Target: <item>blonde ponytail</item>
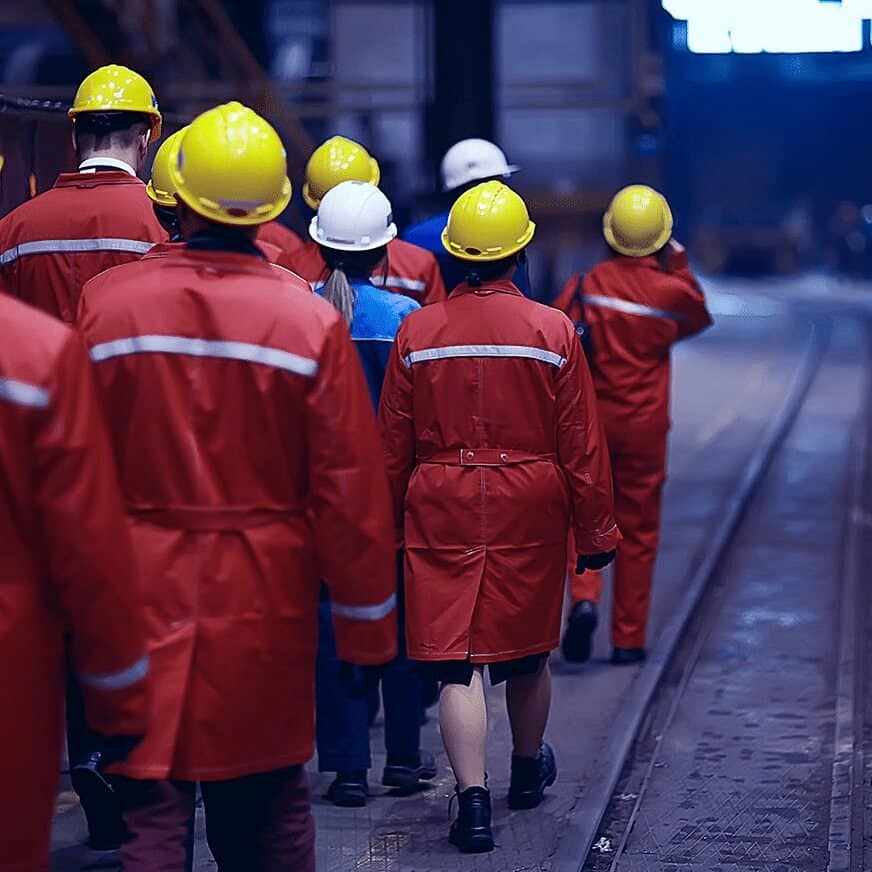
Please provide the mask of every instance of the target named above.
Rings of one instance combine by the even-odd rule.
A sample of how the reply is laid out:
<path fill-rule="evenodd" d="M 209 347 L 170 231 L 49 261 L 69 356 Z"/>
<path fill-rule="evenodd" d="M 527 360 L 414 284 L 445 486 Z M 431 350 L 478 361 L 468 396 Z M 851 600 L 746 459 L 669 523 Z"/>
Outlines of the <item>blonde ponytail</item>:
<path fill-rule="evenodd" d="M 353 321 L 353 309 L 358 297 L 357 292 L 349 282 L 344 269 L 336 265 L 322 290 L 322 296 L 336 308 L 350 329 Z"/>

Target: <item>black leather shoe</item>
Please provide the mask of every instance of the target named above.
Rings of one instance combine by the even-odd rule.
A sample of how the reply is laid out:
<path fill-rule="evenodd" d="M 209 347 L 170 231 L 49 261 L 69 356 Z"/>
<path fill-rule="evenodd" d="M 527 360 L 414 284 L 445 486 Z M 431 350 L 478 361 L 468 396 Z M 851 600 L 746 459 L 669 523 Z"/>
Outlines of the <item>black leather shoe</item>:
<path fill-rule="evenodd" d="M 327 799 L 335 805 L 342 807 L 357 808 L 365 806 L 369 795 L 367 779 L 365 770 L 349 772 L 339 772 L 329 788 L 327 794 Z"/>
<path fill-rule="evenodd" d="M 508 799 L 509 807 L 516 810 L 536 808 L 543 800 L 545 788 L 554 784 L 557 776 L 556 762 L 552 748 L 544 742 L 535 758 L 517 756 L 513 754 L 511 764 L 511 778 Z"/>
<path fill-rule="evenodd" d="M 457 819 L 450 826 L 449 841 L 464 853 L 483 853 L 493 850 L 494 844 L 491 828 L 491 806 L 490 791 L 483 787 L 471 787 L 462 792 L 455 788 L 459 807 Z"/>
<path fill-rule="evenodd" d="M 418 766 L 386 765 L 383 771 L 382 784 L 389 787 L 404 789 L 411 789 L 415 787 L 422 781 L 428 781 L 434 778 L 437 773 L 435 758 L 431 752 L 423 750 L 419 752 Z"/>
<path fill-rule="evenodd" d="M 614 647 L 611 658 L 612 665 L 630 665 L 640 663 L 646 661 L 646 650 L 642 647 L 625 648 L 623 647 Z"/>
<path fill-rule="evenodd" d="M 123 828 L 119 800 L 112 785 L 101 769 L 101 755 L 96 751 L 83 762 L 72 767 L 70 773 L 71 783 L 74 791 L 78 796 L 86 817 L 89 833 L 88 846 L 92 851 L 105 852 L 117 851 L 120 847 L 123 833 Z"/>
<path fill-rule="evenodd" d="M 592 638 L 598 622 L 598 612 L 595 602 L 583 600 L 576 603 L 572 608 L 562 642 L 562 651 L 564 659 L 569 662 L 578 663 L 586 662 L 590 658 Z"/>

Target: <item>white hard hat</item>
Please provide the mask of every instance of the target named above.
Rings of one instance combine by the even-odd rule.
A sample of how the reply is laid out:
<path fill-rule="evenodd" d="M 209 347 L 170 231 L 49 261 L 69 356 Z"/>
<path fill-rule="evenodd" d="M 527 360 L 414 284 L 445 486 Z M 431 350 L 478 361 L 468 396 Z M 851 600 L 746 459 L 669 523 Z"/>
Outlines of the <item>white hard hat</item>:
<path fill-rule="evenodd" d="M 329 248 L 344 251 L 367 251 L 383 246 L 396 237 L 398 230 L 393 220 L 391 202 L 375 185 L 365 182 L 349 180 L 340 183 L 328 191 L 321 200 L 318 209 L 309 226 L 309 234 L 314 241 Z"/>
<path fill-rule="evenodd" d="M 448 191 L 455 189 L 469 182 L 499 177 L 507 177 L 518 170 L 518 166 L 508 164 L 504 152 L 495 144 L 487 140 L 476 138 L 470 138 L 455 143 L 444 155 L 441 165 L 441 171 L 443 190 Z"/>

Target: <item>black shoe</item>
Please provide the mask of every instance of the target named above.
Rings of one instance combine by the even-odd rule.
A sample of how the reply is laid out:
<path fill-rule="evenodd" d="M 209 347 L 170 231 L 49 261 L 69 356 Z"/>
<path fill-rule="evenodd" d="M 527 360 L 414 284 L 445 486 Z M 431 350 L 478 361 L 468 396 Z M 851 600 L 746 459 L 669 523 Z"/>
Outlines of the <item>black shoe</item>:
<path fill-rule="evenodd" d="M 437 771 L 434 755 L 430 752 L 423 750 L 419 752 L 417 766 L 390 765 L 386 765 L 383 771 L 382 784 L 389 787 L 405 789 L 411 789 L 415 787 L 422 781 L 428 781 L 436 777 Z"/>
<path fill-rule="evenodd" d="M 339 772 L 329 788 L 326 796 L 329 801 L 338 807 L 360 808 L 366 805 L 369 794 L 367 779 L 365 770 L 349 772 Z"/>
<path fill-rule="evenodd" d="M 646 661 L 646 650 L 642 647 L 625 648 L 623 647 L 614 647 L 611 658 L 612 665 L 630 665 L 640 663 Z"/>
<path fill-rule="evenodd" d="M 455 788 L 459 807 L 458 816 L 452 824 L 449 833 L 449 841 L 464 853 L 483 853 L 493 850 L 494 844 L 491 828 L 491 804 L 490 791 L 483 787 L 471 787 L 462 792 Z"/>
<path fill-rule="evenodd" d="M 509 807 L 516 810 L 536 808 L 543 800 L 545 788 L 554 784 L 557 774 L 554 752 L 548 744 L 543 743 L 536 758 L 518 756 L 513 754 L 511 764 L 511 778 L 508 799 Z"/>
<path fill-rule="evenodd" d="M 576 603 L 572 608 L 562 642 L 562 651 L 564 659 L 569 662 L 578 663 L 586 662 L 590 658 L 592 637 L 598 622 L 598 614 L 596 604 L 587 600 L 583 600 Z"/>
<path fill-rule="evenodd" d="M 120 849 L 124 829 L 121 816 L 120 803 L 112 785 L 100 768 L 100 755 L 96 752 L 83 762 L 72 767 L 70 773 L 71 783 L 74 791 L 78 796 L 86 817 L 89 834 L 88 846 L 92 851 L 103 852 L 111 852 Z"/>

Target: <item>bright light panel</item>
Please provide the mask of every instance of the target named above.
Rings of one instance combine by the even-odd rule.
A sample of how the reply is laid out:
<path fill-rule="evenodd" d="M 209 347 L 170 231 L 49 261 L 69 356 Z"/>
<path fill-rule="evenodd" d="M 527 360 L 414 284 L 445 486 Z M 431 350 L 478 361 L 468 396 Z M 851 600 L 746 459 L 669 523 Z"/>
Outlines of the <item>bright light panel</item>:
<path fill-rule="evenodd" d="M 687 43 L 690 51 L 696 53 L 763 53 L 857 52 L 863 49 L 862 20 L 872 18 L 872 0 L 844 0 L 840 3 L 823 0 L 662 0 L 663 8 L 675 18 L 687 21 Z"/>

